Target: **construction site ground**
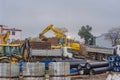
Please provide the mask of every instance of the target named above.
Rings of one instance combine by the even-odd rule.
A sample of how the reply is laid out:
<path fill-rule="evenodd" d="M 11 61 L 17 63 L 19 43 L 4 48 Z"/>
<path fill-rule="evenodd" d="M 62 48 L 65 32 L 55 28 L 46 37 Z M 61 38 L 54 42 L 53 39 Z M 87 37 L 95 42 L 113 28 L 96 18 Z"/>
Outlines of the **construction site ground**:
<path fill-rule="evenodd" d="M 114 75 L 117 74 L 115 75 L 120 76 L 120 73 L 114 72 L 110 73 L 105 73 L 93 75 L 78 75 L 70 76 L 71 78 L 71 80 L 106 80 L 108 76 L 108 75 L 112 74 L 110 75 Z M 46 80 L 49 80 L 49 76 L 47 74 L 46 76 Z M 117 78 L 115 79 L 111 79 L 114 80 L 119 80 Z M 115 78 L 115 77 L 114 76 L 114 78 Z"/>
<path fill-rule="evenodd" d="M 109 74 L 104 73 L 104 74 L 91 75 L 83 75 L 73 76 L 72 75 L 71 80 L 106 80 L 106 79 L 108 75 Z"/>

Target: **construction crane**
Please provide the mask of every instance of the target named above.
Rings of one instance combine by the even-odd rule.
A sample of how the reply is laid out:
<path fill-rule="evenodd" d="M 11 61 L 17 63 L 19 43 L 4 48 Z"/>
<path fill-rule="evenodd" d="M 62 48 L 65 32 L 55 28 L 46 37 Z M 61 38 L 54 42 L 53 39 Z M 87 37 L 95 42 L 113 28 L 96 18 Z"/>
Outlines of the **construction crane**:
<path fill-rule="evenodd" d="M 80 50 L 80 44 L 76 42 L 72 41 L 71 42 L 68 38 L 67 40 L 67 36 L 64 34 L 58 29 L 52 26 L 54 25 L 51 24 L 43 30 L 39 35 L 39 38 L 42 38 L 43 35 L 50 30 L 54 32 L 57 38 L 58 37 L 61 44 L 62 42 L 62 46 L 68 46 L 72 48 L 73 50 L 78 51 Z"/>

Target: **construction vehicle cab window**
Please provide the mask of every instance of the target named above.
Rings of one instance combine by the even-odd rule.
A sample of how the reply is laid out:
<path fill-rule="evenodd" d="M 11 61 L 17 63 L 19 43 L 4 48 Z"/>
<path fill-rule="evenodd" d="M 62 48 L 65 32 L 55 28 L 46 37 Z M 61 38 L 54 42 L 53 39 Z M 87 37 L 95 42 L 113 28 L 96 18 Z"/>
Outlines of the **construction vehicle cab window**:
<path fill-rule="evenodd" d="M 20 54 L 20 46 L 7 45 L 0 45 L 0 53 L 3 54 L 7 55 L 16 54 Z"/>
<path fill-rule="evenodd" d="M 66 43 L 65 42 L 64 38 L 59 38 L 58 40 L 58 44 L 62 45 Z"/>
<path fill-rule="evenodd" d="M 10 46 L 5 46 L 4 45 L 5 55 L 10 56 L 12 54 L 11 51 L 11 50 Z"/>
<path fill-rule="evenodd" d="M 0 53 L 6 55 L 6 56 L 10 56 L 11 52 L 10 46 L 2 46 L 4 45 L 0 46 Z"/>
<path fill-rule="evenodd" d="M 20 54 L 20 47 L 18 46 L 11 46 L 11 53 L 16 54 Z"/>

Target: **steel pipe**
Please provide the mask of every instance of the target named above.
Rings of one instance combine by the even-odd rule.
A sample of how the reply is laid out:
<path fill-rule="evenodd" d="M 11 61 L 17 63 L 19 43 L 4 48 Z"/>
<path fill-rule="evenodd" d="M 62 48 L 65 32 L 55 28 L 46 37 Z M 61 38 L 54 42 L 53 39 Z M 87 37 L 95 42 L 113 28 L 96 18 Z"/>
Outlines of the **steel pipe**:
<path fill-rule="evenodd" d="M 109 66 L 109 62 L 103 61 L 105 62 L 90 62 L 85 64 L 86 68 L 89 69 L 102 67 L 106 67 Z"/>
<path fill-rule="evenodd" d="M 89 72 L 92 74 L 97 74 L 104 73 L 108 71 L 111 71 L 113 69 L 109 67 L 102 67 L 100 68 L 94 68 Z"/>

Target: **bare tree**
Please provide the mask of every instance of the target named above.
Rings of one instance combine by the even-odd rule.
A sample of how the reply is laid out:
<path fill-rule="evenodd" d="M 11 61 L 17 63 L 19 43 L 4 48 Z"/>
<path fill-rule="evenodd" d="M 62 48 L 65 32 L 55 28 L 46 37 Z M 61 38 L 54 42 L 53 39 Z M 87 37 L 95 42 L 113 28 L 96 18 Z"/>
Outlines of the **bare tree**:
<path fill-rule="evenodd" d="M 116 27 L 118 28 L 113 28 L 108 31 L 108 34 L 107 32 L 105 36 L 106 38 L 107 39 L 111 40 L 113 46 L 117 45 L 119 43 L 120 37 L 120 27 Z"/>

